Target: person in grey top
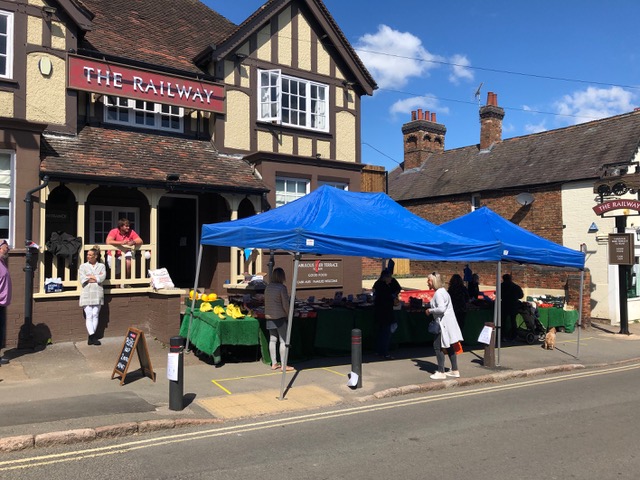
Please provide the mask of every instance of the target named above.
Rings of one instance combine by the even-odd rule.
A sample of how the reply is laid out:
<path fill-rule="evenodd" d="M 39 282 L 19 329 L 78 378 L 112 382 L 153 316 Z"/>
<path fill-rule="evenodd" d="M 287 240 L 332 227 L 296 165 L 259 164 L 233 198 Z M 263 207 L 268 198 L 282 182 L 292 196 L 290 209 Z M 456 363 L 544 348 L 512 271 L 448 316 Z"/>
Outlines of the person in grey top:
<path fill-rule="evenodd" d="M 82 290 L 80 295 L 79 304 L 84 310 L 87 332 L 88 330 L 88 345 L 101 345 L 101 342 L 97 339 L 96 334 L 99 318 L 99 314 L 101 307 L 104 303 L 104 295 L 102 283 L 106 277 L 106 269 L 103 263 L 98 262 L 100 252 L 99 247 L 95 246 L 86 252 L 87 262 L 83 264 L 79 267 L 79 274 L 78 278 L 82 286 Z"/>
<path fill-rule="evenodd" d="M 266 327 L 269 331 L 270 336 L 269 343 L 269 349 L 273 371 L 284 368 L 277 360 L 276 354 L 278 341 L 279 345 L 280 361 L 284 358 L 286 350 L 286 336 L 288 321 L 290 299 L 287 288 L 284 284 L 286 280 L 283 268 L 275 268 L 272 273 L 270 281 L 265 290 L 264 296 L 265 308 Z M 287 371 L 293 370 L 293 367 L 285 366 Z"/>

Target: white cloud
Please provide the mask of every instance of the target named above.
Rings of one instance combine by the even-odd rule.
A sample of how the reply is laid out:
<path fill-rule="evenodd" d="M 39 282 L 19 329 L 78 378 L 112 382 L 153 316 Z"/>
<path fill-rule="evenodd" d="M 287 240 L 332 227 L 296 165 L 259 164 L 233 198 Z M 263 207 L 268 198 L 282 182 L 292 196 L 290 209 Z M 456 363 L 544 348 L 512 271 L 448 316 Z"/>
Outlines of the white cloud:
<path fill-rule="evenodd" d="M 419 109 L 445 115 L 449 113 L 449 108 L 447 107 L 441 106 L 437 98 L 429 93 L 424 96 L 414 97 L 400 100 L 391 105 L 390 110 L 391 115 L 401 115 L 406 118 L 408 122 L 410 118 L 409 114 L 413 111 Z"/>
<path fill-rule="evenodd" d="M 619 87 L 614 86 L 607 89 L 603 88 L 588 87 L 586 90 L 578 91 L 568 95 L 564 95 L 561 100 L 555 103 L 554 106 L 559 114 L 569 116 L 564 119 L 564 123 L 575 124 L 595 120 L 623 113 L 632 111 L 634 107 L 634 103 L 635 95 Z"/>
<path fill-rule="evenodd" d="M 529 134 L 537 133 L 545 131 L 548 129 L 546 125 L 544 120 L 537 124 L 526 123 L 524 127 L 525 132 Z"/>
<path fill-rule="evenodd" d="M 443 62 L 445 58 L 431 53 L 424 48 L 420 39 L 409 32 L 401 32 L 384 25 L 379 25 L 377 33 L 371 34 L 366 34 L 357 41 L 354 48 L 376 81 L 380 88 L 400 88 L 406 85 L 411 77 L 423 77 L 428 76 L 430 71 L 440 66 L 434 62 Z"/>
<path fill-rule="evenodd" d="M 470 67 L 470 62 L 466 56 L 457 54 L 450 58 L 452 72 L 449 76 L 449 79 L 453 84 L 458 85 L 460 82 L 460 80 L 469 81 L 474 81 L 474 72 L 470 69 L 466 67 Z"/>

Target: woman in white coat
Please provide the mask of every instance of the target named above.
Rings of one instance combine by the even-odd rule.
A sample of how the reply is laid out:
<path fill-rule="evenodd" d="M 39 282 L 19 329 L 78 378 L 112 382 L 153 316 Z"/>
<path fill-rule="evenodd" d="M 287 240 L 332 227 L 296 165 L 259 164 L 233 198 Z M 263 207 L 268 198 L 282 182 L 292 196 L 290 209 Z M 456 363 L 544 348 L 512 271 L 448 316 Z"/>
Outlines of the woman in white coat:
<path fill-rule="evenodd" d="M 87 262 L 82 264 L 79 268 L 79 273 L 78 278 L 82 286 L 79 302 L 80 307 L 83 307 L 88 335 L 88 345 L 101 345 L 101 343 L 96 337 L 96 331 L 98 324 L 100 309 L 104 302 L 104 294 L 102 284 L 106 277 L 106 269 L 103 263 L 98 262 L 100 252 L 99 247 L 95 246 L 86 252 Z"/>
<path fill-rule="evenodd" d="M 440 274 L 435 273 L 428 275 L 427 280 L 429 288 L 436 291 L 430 303 L 430 307 L 426 311 L 426 315 L 433 315 L 434 319 L 440 326 L 440 332 L 435 336 L 434 343 L 434 348 L 438 366 L 438 370 L 429 377 L 433 379 L 444 379 L 448 377 L 459 378 L 460 374 L 458 369 L 456 353 L 453 350 L 452 345 L 464 339 L 455 316 L 451 299 L 446 289 L 445 290 Z M 447 348 L 448 355 L 451 363 L 451 370 L 445 373 L 445 355 L 442 349 Z"/>

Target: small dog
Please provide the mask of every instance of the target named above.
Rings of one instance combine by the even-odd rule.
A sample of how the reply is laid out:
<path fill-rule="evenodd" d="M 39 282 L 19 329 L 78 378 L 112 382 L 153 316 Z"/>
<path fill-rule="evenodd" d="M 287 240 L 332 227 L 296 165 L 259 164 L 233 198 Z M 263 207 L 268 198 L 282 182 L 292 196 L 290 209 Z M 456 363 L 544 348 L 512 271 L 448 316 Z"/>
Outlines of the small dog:
<path fill-rule="evenodd" d="M 555 327 L 551 327 L 547 333 L 546 332 L 543 348 L 545 349 L 552 350 L 555 348 L 556 336 L 556 329 Z"/>

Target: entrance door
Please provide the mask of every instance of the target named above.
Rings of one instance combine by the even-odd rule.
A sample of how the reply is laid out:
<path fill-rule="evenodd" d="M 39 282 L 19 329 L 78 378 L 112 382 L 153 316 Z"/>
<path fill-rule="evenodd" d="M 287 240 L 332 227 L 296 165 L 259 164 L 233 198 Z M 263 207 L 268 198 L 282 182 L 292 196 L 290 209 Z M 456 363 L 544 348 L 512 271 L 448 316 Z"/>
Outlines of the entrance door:
<path fill-rule="evenodd" d="M 198 240 L 197 234 L 198 230 L 197 215 L 197 198 L 189 196 L 165 196 L 160 200 L 158 214 L 158 268 L 166 267 L 176 287 L 183 288 L 193 287 L 195 274 Z"/>

